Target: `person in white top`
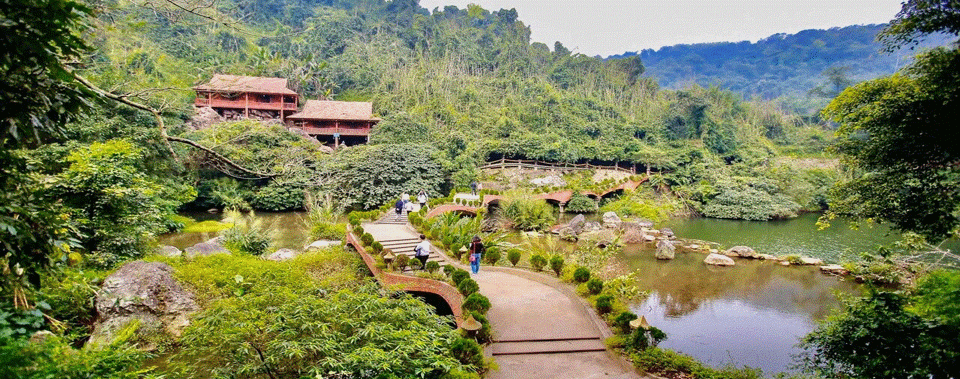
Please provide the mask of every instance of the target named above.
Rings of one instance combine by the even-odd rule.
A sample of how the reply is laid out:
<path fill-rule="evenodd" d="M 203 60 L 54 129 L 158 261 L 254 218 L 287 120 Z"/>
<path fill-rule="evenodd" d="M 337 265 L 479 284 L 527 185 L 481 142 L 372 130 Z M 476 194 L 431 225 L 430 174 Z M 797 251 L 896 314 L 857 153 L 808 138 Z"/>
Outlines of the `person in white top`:
<path fill-rule="evenodd" d="M 415 256 L 421 263 L 421 269 L 425 269 L 425 265 L 430 254 L 431 244 L 425 239 L 425 235 L 421 234 L 419 237 L 421 241 L 418 245 L 414 248 Z"/>
<path fill-rule="evenodd" d="M 405 205 L 406 204 L 409 203 L 411 198 L 409 194 L 405 192 L 403 192 L 401 196 L 401 199 Z"/>
<path fill-rule="evenodd" d="M 426 207 L 427 200 L 427 196 L 424 190 L 421 190 L 418 195 L 417 198 L 419 205 L 420 203 L 420 208 L 423 209 Z"/>
<path fill-rule="evenodd" d="M 408 201 L 408 202 L 405 203 L 404 208 L 404 209 L 408 215 L 412 212 L 414 211 L 414 207 L 413 203 Z"/>

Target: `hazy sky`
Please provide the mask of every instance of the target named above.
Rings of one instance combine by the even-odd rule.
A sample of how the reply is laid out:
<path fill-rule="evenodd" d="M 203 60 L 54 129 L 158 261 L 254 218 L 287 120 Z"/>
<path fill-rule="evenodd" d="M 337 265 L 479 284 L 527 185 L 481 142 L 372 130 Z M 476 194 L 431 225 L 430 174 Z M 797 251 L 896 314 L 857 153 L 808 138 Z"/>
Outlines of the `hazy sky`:
<path fill-rule="evenodd" d="M 823 29 L 839 26 L 886 23 L 892 19 L 901 8 L 901 0 L 624 0 L 420 0 L 420 5 L 430 10 L 448 5 L 455 5 L 462 9 L 473 2 L 490 11 L 516 8 L 520 21 L 531 27 L 531 39 L 536 42 L 543 42 L 552 48 L 556 40 L 572 51 L 585 54 L 606 56 L 625 52 L 685 43 L 756 40 L 778 33 L 794 33 L 807 29 Z"/>

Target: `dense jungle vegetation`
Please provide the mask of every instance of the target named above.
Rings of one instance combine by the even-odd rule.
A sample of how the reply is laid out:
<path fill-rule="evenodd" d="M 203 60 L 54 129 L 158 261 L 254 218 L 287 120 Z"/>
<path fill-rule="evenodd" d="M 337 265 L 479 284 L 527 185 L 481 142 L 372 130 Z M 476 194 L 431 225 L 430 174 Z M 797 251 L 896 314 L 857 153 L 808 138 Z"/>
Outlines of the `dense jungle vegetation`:
<path fill-rule="evenodd" d="M 0 0 L 0 116 L 0 257 L 0 373 L 5 377 L 146 377 L 154 374 L 136 370 L 146 355 L 126 345 L 131 329 L 112 345 L 83 347 L 96 314 L 90 299 L 110 269 L 156 250 L 155 235 L 184 226 L 177 210 L 212 207 L 271 210 L 301 209 L 313 198 L 338 199 L 344 208 L 373 209 L 403 191 L 441 194 L 476 179 L 478 163 L 502 156 L 562 162 L 625 162 L 655 172 L 651 188 L 681 200 L 684 207 L 707 216 L 759 220 L 788 217 L 802 210 L 822 210 L 835 198 L 834 212 L 887 222 L 914 234 L 913 247 L 939 252 L 926 242 L 957 235 L 957 175 L 955 134 L 939 127 L 956 124 L 957 48 L 935 49 L 898 74 L 847 89 L 825 112 L 840 128 L 785 112 L 776 102 L 749 100 L 722 88 L 694 86 L 668 91 L 644 75 L 648 65 L 637 56 L 605 60 L 572 53 L 561 44 L 530 43 L 530 32 L 515 11 L 448 7 L 430 12 L 413 0 L 235 1 Z M 346 255 L 332 251 L 288 265 L 261 265 L 258 260 L 202 260 L 176 268 L 184 280 L 203 290 L 210 283 L 188 275 L 205 269 L 214 282 L 202 317 L 173 349 L 184 356 L 208 356 L 213 348 L 238 359 L 212 362 L 222 375 L 241 377 L 296 377 L 333 372 L 342 377 L 475 377 L 482 365 L 475 345 L 468 346 L 429 316 L 425 304 L 364 284 Z M 804 362 L 811 372 L 860 377 L 957 374 L 929 369 L 958 358 L 940 342 L 956 340 L 958 319 L 955 309 L 938 305 L 957 303 L 955 272 L 931 277 L 910 292 L 859 299 L 804 342 L 821 353 Z M 184 124 L 192 114 L 192 87 L 217 73 L 285 77 L 304 98 L 371 101 L 382 120 L 368 145 L 331 154 L 277 125 L 241 121 L 196 131 Z M 397 331 L 379 348 L 424 346 L 424 355 L 400 360 L 351 336 L 335 335 L 324 341 L 295 338 L 318 326 L 312 316 L 270 335 L 249 332 L 267 317 L 296 318 L 358 303 L 378 305 L 338 322 L 339 330 L 362 334 L 362 319 L 378 313 L 392 327 L 409 318 L 426 319 Z M 955 6 L 930 8 L 930 1 L 910 1 L 889 29 L 893 45 L 909 43 L 919 34 L 959 32 Z M 890 376 L 881 371 L 897 352 L 864 356 L 842 336 L 867 334 L 884 343 L 899 326 L 916 336 L 926 354 Z M 259 351 L 259 367 L 247 361 L 255 352 L 210 344 L 263 338 L 295 350 Z M 840 174 L 831 156 L 823 153 L 836 130 L 847 170 Z M 54 336 L 35 344 L 27 339 L 38 330 L 53 330 Z M 322 277 L 340 275 L 343 283 L 331 284 Z M 181 369 L 209 366 L 188 360 Z M 256 283 L 244 280 L 259 275 L 271 279 Z M 417 173 L 418 180 L 406 180 L 403 173 Z M 868 323 L 874 316 L 888 323 Z"/>

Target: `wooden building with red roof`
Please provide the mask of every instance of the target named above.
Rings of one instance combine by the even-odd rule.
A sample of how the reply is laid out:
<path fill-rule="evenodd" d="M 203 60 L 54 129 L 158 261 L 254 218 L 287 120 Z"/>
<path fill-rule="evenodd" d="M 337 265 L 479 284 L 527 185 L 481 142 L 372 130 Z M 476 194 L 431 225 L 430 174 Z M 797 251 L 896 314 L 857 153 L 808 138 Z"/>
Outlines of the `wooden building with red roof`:
<path fill-rule="evenodd" d="M 289 126 L 298 128 L 321 141 L 332 143 L 336 146 L 343 144 L 351 145 L 367 142 L 373 126 L 381 120 L 372 116 L 372 104 L 368 102 L 355 102 L 308 100 L 301 111 L 286 118 Z"/>
<path fill-rule="evenodd" d="M 288 80 L 283 78 L 240 76 L 216 74 L 209 82 L 192 88 L 197 92 L 195 107 L 210 107 L 227 120 L 243 118 L 264 120 L 269 119 L 278 119 L 282 122 L 290 115 L 296 112 L 298 108 L 298 93 L 288 88 Z"/>

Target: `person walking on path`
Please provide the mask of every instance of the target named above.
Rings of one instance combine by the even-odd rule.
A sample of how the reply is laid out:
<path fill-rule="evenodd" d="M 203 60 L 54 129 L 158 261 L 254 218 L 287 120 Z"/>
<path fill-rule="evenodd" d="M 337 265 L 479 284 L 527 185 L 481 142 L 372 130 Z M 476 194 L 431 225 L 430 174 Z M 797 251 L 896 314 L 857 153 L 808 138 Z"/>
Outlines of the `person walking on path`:
<path fill-rule="evenodd" d="M 424 190 L 421 189 L 417 197 L 418 202 L 420 206 L 420 209 L 424 209 L 426 208 L 427 200 L 427 196 Z"/>
<path fill-rule="evenodd" d="M 470 187 L 473 195 L 477 195 L 478 185 L 479 184 L 475 181 L 473 181 L 470 183 Z"/>
<path fill-rule="evenodd" d="M 401 200 L 402 200 L 404 204 L 409 203 L 411 198 L 409 194 L 407 192 L 403 192 L 401 196 Z"/>
<path fill-rule="evenodd" d="M 485 251 L 484 246 L 479 236 L 474 236 L 470 245 L 469 249 L 470 255 L 469 259 L 472 273 L 477 274 L 479 270 L 480 262 L 482 255 Z"/>
<path fill-rule="evenodd" d="M 430 254 L 430 249 L 431 249 L 429 241 L 426 240 L 425 235 L 421 234 L 419 237 L 421 241 L 414 249 L 415 255 L 414 253 L 415 258 L 421 262 L 421 270 L 425 269 L 425 265 Z"/>
<path fill-rule="evenodd" d="M 405 202 L 404 206 L 404 210 L 407 214 L 408 215 L 412 212 L 414 211 L 414 207 L 413 203 L 408 201 L 409 202 Z"/>
<path fill-rule="evenodd" d="M 403 212 L 404 203 L 403 203 L 402 199 L 398 199 L 398 200 L 395 204 L 395 208 L 396 216 L 395 220 L 399 220 L 400 219 Z"/>

